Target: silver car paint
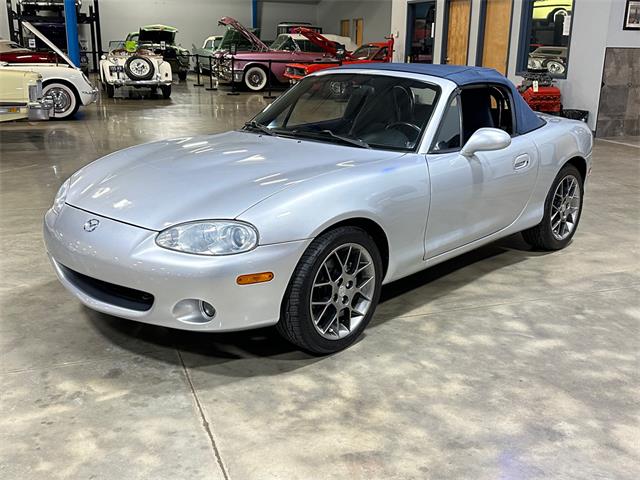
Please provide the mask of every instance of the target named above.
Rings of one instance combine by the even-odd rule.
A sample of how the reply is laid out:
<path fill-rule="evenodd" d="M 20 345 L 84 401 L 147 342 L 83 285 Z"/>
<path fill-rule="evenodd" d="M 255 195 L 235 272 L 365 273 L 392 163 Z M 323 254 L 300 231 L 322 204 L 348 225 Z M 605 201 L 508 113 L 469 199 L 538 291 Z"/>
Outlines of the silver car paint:
<path fill-rule="evenodd" d="M 304 249 L 320 232 L 342 221 L 359 217 L 374 222 L 384 230 L 390 248 L 385 284 L 509 234 L 531 227 L 542 219 L 545 197 L 559 169 L 574 156 L 583 157 L 590 171 L 592 135 L 585 123 L 548 117 L 546 126 L 528 134 L 513 137 L 511 147 L 496 152 L 479 152 L 469 159 L 457 153 L 427 154 L 448 97 L 456 85 L 435 77 L 414 76 L 439 85 L 443 91 L 417 152 L 405 154 L 281 138 L 242 132 L 156 142 L 117 152 L 86 167 L 73 176 L 67 204 L 59 215 L 48 212 L 45 223 L 45 242 L 53 261 L 102 280 L 151 292 L 158 299 L 147 315 L 118 310 L 89 298 L 58 274 L 67 288 L 90 307 L 127 318 L 179 328 L 201 330 L 235 330 L 276 323 L 286 285 Z M 233 217 L 256 225 L 261 245 L 251 252 L 234 256 L 209 258 L 168 251 L 154 245 L 155 231 L 182 221 Z M 189 298 L 208 300 L 219 310 L 213 321 L 181 321 L 174 312 L 176 303 Z M 236 275 L 273 270 L 276 278 L 270 283 L 241 287 L 235 284 Z M 106 226 L 86 235 L 81 226 L 96 215 Z M 525 167 L 517 168 L 521 156 L 529 158 Z M 389 75 L 393 72 L 365 72 Z"/>

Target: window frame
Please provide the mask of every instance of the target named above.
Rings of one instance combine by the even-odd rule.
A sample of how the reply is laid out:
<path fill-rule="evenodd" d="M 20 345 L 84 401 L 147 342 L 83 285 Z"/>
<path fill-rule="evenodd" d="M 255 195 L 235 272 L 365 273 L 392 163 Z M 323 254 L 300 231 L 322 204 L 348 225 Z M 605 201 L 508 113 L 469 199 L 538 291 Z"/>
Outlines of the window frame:
<path fill-rule="evenodd" d="M 518 41 L 516 65 L 516 75 L 523 76 L 527 74 L 528 70 L 527 66 L 529 53 L 529 43 L 531 36 L 531 31 L 533 19 L 533 14 L 534 0 L 523 0 L 521 12 L 520 25 L 520 32 Z M 567 79 L 570 66 L 570 57 L 574 24 L 576 7 L 579 2 L 578 0 L 573 0 L 571 15 L 570 32 L 567 47 L 566 66 L 564 75 L 560 76 L 551 75 L 552 79 L 562 80 Z"/>
<path fill-rule="evenodd" d="M 467 138 L 464 138 L 464 112 L 462 107 L 463 103 L 461 94 L 463 90 L 469 90 L 481 88 L 493 88 L 497 89 L 503 93 L 510 103 L 510 108 L 512 120 L 512 132 L 509 137 L 514 138 L 519 136 L 517 125 L 517 117 L 515 111 L 515 105 L 512 93 L 506 86 L 495 83 L 477 83 L 455 88 L 447 100 L 444 112 L 439 121 L 438 127 L 433 137 L 431 144 L 427 153 L 430 154 L 442 154 L 458 152 L 462 149 L 468 140 Z M 436 143 L 442 128 L 447 109 L 450 104 L 456 96 L 459 97 L 459 106 L 460 126 L 461 146 L 442 150 L 435 150 Z"/>
<path fill-rule="evenodd" d="M 273 102 L 269 106 L 277 105 L 278 102 L 285 101 L 287 95 L 292 95 L 300 84 L 313 78 L 317 78 L 327 75 L 360 75 L 379 76 L 395 78 L 411 79 L 427 86 L 434 90 L 435 94 L 433 103 L 434 107 L 428 120 L 423 127 L 420 134 L 412 148 L 398 148 L 388 147 L 378 144 L 371 144 L 372 150 L 376 150 L 394 152 L 399 152 L 407 154 L 415 154 L 420 152 L 426 139 L 425 137 L 430 126 L 434 121 L 435 113 L 442 96 L 442 87 L 437 83 L 429 81 L 420 77 L 411 75 L 404 77 L 377 72 L 373 73 L 353 72 L 341 71 L 343 72 L 331 72 L 321 73 L 318 75 L 305 77 L 293 87 L 288 89 Z M 286 120 L 287 122 L 295 106 L 300 98 L 279 113 L 274 118 L 288 110 Z M 298 137 L 288 136 L 282 132 L 274 132 L 276 135 L 288 138 L 296 138 Z M 261 115 L 267 111 L 264 109 L 255 115 L 252 119 L 253 122 Z M 331 143 L 320 140 L 305 138 L 306 141 L 316 141 L 320 143 Z M 243 129 L 239 131 L 247 131 Z"/>

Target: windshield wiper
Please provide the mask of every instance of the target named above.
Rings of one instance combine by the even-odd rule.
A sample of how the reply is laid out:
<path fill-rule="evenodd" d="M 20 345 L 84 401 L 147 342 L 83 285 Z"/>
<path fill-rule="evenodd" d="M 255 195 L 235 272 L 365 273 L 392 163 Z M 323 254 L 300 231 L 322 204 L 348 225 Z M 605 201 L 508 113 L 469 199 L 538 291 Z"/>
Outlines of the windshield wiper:
<path fill-rule="evenodd" d="M 371 149 L 370 145 L 361 139 L 348 137 L 337 134 L 330 130 L 326 129 L 319 133 L 324 133 L 329 135 L 334 138 L 347 143 L 364 148 Z"/>
<path fill-rule="evenodd" d="M 335 133 L 327 129 L 318 131 L 314 131 L 300 130 L 295 129 L 286 133 L 296 136 L 305 136 L 315 138 L 321 138 L 327 135 L 335 139 L 348 144 L 362 148 L 370 149 L 372 147 L 363 140 L 344 136 Z"/>
<path fill-rule="evenodd" d="M 276 133 L 266 126 L 255 121 L 255 120 L 251 120 L 253 121 L 247 122 L 244 125 L 245 128 L 250 128 L 254 129 L 271 136 L 276 136 Z"/>

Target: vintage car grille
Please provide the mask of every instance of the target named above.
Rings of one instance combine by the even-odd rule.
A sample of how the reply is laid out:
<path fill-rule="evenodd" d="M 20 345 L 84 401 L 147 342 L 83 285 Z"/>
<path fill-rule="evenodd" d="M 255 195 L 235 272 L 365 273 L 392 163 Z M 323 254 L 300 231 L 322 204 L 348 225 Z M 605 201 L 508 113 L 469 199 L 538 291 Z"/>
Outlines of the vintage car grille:
<path fill-rule="evenodd" d="M 143 311 L 147 311 L 152 307 L 154 300 L 154 296 L 149 293 L 134 289 L 110 283 L 87 276 L 61 265 L 59 265 L 66 279 L 85 294 L 99 301 L 130 310 Z"/>

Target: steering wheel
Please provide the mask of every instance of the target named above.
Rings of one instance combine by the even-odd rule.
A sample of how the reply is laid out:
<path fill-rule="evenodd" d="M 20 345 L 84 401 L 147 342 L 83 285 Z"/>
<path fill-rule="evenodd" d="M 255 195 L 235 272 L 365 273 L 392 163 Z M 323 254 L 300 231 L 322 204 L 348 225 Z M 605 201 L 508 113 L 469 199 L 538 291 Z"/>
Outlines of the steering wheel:
<path fill-rule="evenodd" d="M 401 121 L 397 121 L 391 123 L 385 127 L 385 131 L 395 127 L 399 126 L 411 128 L 413 131 L 414 129 L 417 134 L 420 134 L 421 130 L 417 125 L 407 122 Z"/>

